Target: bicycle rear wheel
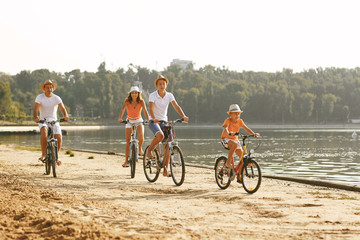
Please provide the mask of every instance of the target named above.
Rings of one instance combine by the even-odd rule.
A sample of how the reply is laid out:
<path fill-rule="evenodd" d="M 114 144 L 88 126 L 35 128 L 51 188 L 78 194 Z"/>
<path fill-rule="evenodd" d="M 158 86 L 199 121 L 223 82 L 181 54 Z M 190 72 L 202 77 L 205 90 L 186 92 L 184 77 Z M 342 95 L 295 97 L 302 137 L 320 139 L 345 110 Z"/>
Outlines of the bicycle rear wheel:
<path fill-rule="evenodd" d="M 227 158 L 224 156 L 222 156 L 218 158 L 215 163 L 215 177 L 217 185 L 222 189 L 224 189 L 228 188 L 231 182 L 231 178 L 230 176 L 231 170 L 224 166 L 226 164 Z"/>
<path fill-rule="evenodd" d="M 51 142 L 51 157 L 50 161 L 52 169 L 53 175 L 53 177 L 57 177 L 56 172 L 56 153 L 57 155 L 56 150 L 57 150 L 54 142 Z"/>
<path fill-rule="evenodd" d="M 155 147 L 154 152 L 155 157 L 154 159 L 150 159 L 146 157 L 147 155 L 147 151 L 149 146 L 147 146 L 144 153 L 143 162 L 143 167 L 145 176 L 149 182 L 154 182 L 158 179 L 160 172 L 160 166 L 158 165 L 159 159 L 158 151 L 157 151 Z"/>
<path fill-rule="evenodd" d="M 251 194 L 256 192 L 259 188 L 261 184 L 262 176 L 260 165 L 255 161 L 255 160 L 251 159 L 244 163 L 244 165 L 241 171 L 241 178 L 242 184 L 246 192 L 251 193 Z"/>
<path fill-rule="evenodd" d="M 174 145 L 173 150 L 170 156 L 170 165 L 171 175 L 174 182 L 177 186 L 179 186 L 183 184 L 185 177 L 185 165 L 182 152 L 180 148 L 178 146 L 175 146 Z"/>
<path fill-rule="evenodd" d="M 131 147 L 131 151 L 130 164 L 131 178 L 134 178 L 135 176 L 136 163 L 137 159 L 137 155 L 136 148 L 135 144 L 132 144 Z"/>

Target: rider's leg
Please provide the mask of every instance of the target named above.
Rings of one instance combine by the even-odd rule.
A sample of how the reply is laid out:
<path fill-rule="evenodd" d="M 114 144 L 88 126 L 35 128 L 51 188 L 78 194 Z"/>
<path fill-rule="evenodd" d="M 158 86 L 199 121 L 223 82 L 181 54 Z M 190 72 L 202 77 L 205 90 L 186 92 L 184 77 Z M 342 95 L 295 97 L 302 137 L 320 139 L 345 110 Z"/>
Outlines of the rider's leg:
<path fill-rule="evenodd" d="M 125 128 L 125 136 L 126 140 L 125 153 L 125 161 L 123 165 L 121 166 L 126 167 L 128 165 L 128 161 L 130 153 L 130 142 L 132 130 L 132 128 Z"/>
<path fill-rule="evenodd" d="M 46 158 L 47 139 L 47 129 L 44 125 L 40 130 L 41 138 L 40 136 L 40 141 L 42 153 L 42 157 L 38 159 L 41 160 L 42 160 Z"/>
<path fill-rule="evenodd" d="M 237 168 L 242 167 L 243 163 L 242 157 L 243 151 L 243 150 L 238 148 L 238 149 L 235 150 L 235 152 L 238 156 L 241 161 L 240 160 L 237 166 Z"/>
<path fill-rule="evenodd" d="M 61 148 L 62 144 L 62 135 L 60 134 L 54 134 L 54 138 L 57 139 L 58 146 L 57 151 L 59 152 Z M 61 165 L 61 161 L 59 160 L 57 160 L 57 165 L 59 166 Z"/>
<path fill-rule="evenodd" d="M 234 154 L 236 149 L 237 149 L 237 143 L 233 141 L 229 141 L 228 144 L 229 151 L 228 154 L 228 158 L 226 164 L 227 167 L 232 168 L 234 167 L 233 154 Z"/>
<path fill-rule="evenodd" d="M 168 167 L 170 158 L 170 154 L 168 146 L 164 144 L 164 154 L 163 161 L 164 161 L 163 165 L 164 167 L 163 176 L 168 176 Z"/>
<path fill-rule="evenodd" d="M 148 158 L 152 158 L 152 157 L 151 153 L 155 146 L 161 142 L 163 140 L 164 136 L 163 132 L 161 131 L 160 131 L 156 133 L 155 137 L 150 144 L 148 148 L 147 154 L 146 152 Z"/>
<path fill-rule="evenodd" d="M 144 140 L 144 128 L 142 124 L 138 126 L 137 129 L 138 139 L 139 147 L 138 145 L 139 149 L 139 155 L 142 156 L 143 156 L 143 152 L 142 147 Z"/>
<path fill-rule="evenodd" d="M 238 165 L 235 167 L 237 175 L 237 180 L 240 181 L 241 181 L 241 174 L 240 172 L 242 168 L 244 162 L 242 158 L 243 150 L 241 149 L 236 149 L 235 153 L 238 155 L 240 160 L 239 161 Z"/>
<path fill-rule="evenodd" d="M 60 134 L 54 134 L 54 138 L 57 139 L 58 145 L 58 151 L 60 151 L 62 144 L 62 135 Z"/>

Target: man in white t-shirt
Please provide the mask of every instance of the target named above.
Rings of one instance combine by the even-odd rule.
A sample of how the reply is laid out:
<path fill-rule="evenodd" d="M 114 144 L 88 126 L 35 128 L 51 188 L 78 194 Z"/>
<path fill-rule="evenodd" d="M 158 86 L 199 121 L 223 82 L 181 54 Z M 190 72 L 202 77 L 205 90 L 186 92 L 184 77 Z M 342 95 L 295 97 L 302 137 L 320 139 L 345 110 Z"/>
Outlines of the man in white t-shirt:
<path fill-rule="evenodd" d="M 149 113 L 150 117 L 149 126 L 150 130 L 154 133 L 155 137 L 150 144 L 146 154 L 147 158 L 153 158 L 152 153 L 154 147 L 162 141 L 165 141 L 164 137 L 163 128 L 166 124 L 159 124 L 159 121 L 168 121 L 167 113 L 168 109 L 169 103 L 171 103 L 175 110 L 183 119 L 183 121 L 188 122 L 189 118 L 186 116 L 181 108 L 177 103 L 172 93 L 166 92 L 166 88 L 169 82 L 167 78 L 161 75 L 160 74 L 154 82 L 155 86 L 157 87 L 157 91 L 150 94 L 149 99 Z M 165 154 L 165 165 L 167 168 L 169 161 L 169 154 Z M 164 167 L 163 175 L 168 176 L 170 175 Z"/>
<path fill-rule="evenodd" d="M 58 107 L 59 107 L 65 121 L 69 120 L 68 114 L 66 110 L 60 97 L 52 93 L 58 86 L 50 80 L 46 80 L 39 88 L 44 92 L 36 97 L 35 102 L 33 113 L 34 121 L 39 125 L 41 136 L 40 140 L 42 152 L 42 156 L 38 159 L 43 162 L 46 157 L 47 137 L 47 131 L 48 127 L 46 122 L 44 123 L 39 123 L 40 119 L 42 120 L 46 119 L 48 121 L 52 121 L 57 120 L 57 111 Z M 62 137 L 60 125 L 57 121 L 53 128 L 54 136 L 58 142 L 58 151 L 61 149 Z M 59 165 L 62 163 L 58 159 L 57 164 Z M 40 118 L 38 114 L 40 110 Z"/>

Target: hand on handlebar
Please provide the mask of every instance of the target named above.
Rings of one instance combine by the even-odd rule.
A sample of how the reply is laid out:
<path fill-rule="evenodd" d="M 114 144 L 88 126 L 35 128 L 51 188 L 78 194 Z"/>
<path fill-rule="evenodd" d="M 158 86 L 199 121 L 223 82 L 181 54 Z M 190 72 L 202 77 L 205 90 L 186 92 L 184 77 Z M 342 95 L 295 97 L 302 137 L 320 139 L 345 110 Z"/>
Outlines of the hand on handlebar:
<path fill-rule="evenodd" d="M 183 119 L 183 122 L 187 123 L 189 120 L 190 119 L 186 116 L 185 116 L 181 119 Z"/>
<path fill-rule="evenodd" d="M 36 116 L 34 119 L 35 122 L 38 123 L 39 123 L 40 119 L 39 116 Z"/>

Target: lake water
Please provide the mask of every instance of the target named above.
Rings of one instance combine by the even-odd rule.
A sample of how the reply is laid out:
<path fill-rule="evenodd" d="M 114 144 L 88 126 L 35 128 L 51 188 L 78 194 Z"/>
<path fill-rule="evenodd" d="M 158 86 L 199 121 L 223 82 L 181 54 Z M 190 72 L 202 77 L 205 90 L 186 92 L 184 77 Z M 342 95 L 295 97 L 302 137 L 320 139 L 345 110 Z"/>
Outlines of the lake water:
<path fill-rule="evenodd" d="M 255 147 L 261 142 L 260 146 L 256 151 L 254 155 L 260 164 L 264 174 L 275 174 L 341 182 L 360 184 L 360 139 L 351 137 L 354 129 L 284 129 L 259 128 L 251 127 L 262 134 L 262 138 L 249 141 L 248 149 Z M 220 144 L 221 127 L 207 126 L 192 126 L 180 125 L 175 128 L 179 143 L 183 151 L 186 162 L 213 166 L 216 158 L 227 153 Z M 64 137 L 63 148 L 109 151 L 120 153 L 124 153 L 125 142 L 124 135 L 124 125 L 118 126 L 94 127 L 89 128 L 81 127 L 63 127 L 68 129 L 68 134 Z M 12 143 L 24 145 L 39 145 L 39 135 L 30 135 L 12 134 L 10 135 L 0 135 L 0 142 L 5 143 Z M 145 126 L 145 140 L 144 147 L 149 144 L 153 136 L 149 129 Z M 359 136 L 360 131 L 357 130 Z"/>

